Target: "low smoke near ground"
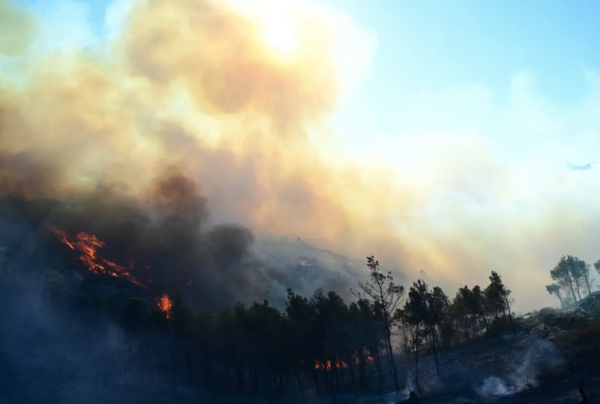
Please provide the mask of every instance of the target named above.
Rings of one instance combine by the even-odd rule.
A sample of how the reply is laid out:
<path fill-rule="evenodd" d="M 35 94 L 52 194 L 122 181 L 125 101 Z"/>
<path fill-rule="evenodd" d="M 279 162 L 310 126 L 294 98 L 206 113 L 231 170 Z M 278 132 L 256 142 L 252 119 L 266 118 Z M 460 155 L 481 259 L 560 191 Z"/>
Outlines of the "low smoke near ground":
<path fill-rule="evenodd" d="M 150 346 L 141 338 L 133 338 L 121 327 L 91 311 L 75 311 L 50 297 L 54 287 L 68 287 L 75 277 L 71 270 L 53 266 L 62 260 L 61 255 L 41 247 L 35 228 L 26 221 L 13 218 L 2 221 L 0 260 L 3 269 L 0 318 L 3 331 L 0 335 L 0 403 L 29 403 L 44 402 L 62 404 L 85 402 L 94 403 L 190 403 L 198 401 L 220 403 L 267 403 L 264 398 L 222 396 L 186 387 L 185 376 L 174 371 L 169 339 L 154 341 Z M 557 401 L 548 398 L 536 402 L 536 397 L 544 395 L 555 374 L 566 387 L 600 376 L 582 367 L 579 374 L 576 367 L 566 377 L 567 362 L 563 353 L 549 340 L 519 332 L 516 339 L 510 333 L 442 353 L 440 359 L 443 379 L 436 377 L 432 355 L 425 354 L 420 363 L 420 379 L 424 395 L 429 403 L 522 403 L 522 397 L 529 397 L 527 402 L 561 403 L 579 403 L 579 397 L 575 387 L 571 387 L 570 402 L 564 399 L 565 388 L 556 393 Z M 360 403 L 386 404 L 401 402 L 414 390 L 414 362 L 398 353 L 404 385 L 401 393 L 339 394 L 337 403 L 355 404 Z M 275 246 L 302 243 L 299 254 L 310 260 L 308 253 L 311 249 L 299 240 L 270 241 Z M 331 397 L 322 397 L 319 402 L 332 402 Z M 277 402 L 297 402 L 291 397 Z M 307 398 L 306 403 L 318 402 Z M 127 280 L 117 279 L 121 285 Z M 116 287 L 107 283 L 105 287 Z"/>

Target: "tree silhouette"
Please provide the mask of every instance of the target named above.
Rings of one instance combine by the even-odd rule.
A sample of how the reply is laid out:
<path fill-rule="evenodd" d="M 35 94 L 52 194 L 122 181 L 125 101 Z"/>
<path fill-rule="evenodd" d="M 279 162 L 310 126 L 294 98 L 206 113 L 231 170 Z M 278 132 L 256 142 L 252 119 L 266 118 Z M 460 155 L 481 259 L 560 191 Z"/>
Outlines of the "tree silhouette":
<path fill-rule="evenodd" d="M 487 296 L 493 301 L 499 302 L 497 304 L 501 305 L 504 309 L 508 311 L 508 315 L 513 333 L 513 337 L 516 333 L 512 316 L 511 308 L 513 300 L 510 296 L 511 290 L 506 287 L 503 283 L 500 275 L 494 271 L 492 271 L 490 277 L 490 284 L 487 289 Z"/>
<path fill-rule="evenodd" d="M 564 256 L 560 258 L 558 263 L 550 272 L 552 280 L 556 281 L 560 285 L 569 289 L 572 295 L 575 302 L 578 300 L 575 294 L 574 282 L 571 265 L 572 262 L 573 261 Z"/>
<path fill-rule="evenodd" d="M 423 330 L 425 335 L 429 336 L 431 346 L 433 351 L 437 374 L 440 375 L 439 364 L 437 352 L 437 335 L 436 326 L 439 324 L 443 308 L 443 301 L 430 293 L 427 284 L 420 279 L 409 288 L 408 299 L 404 307 L 408 322 Z"/>
<path fill-rule="evenodd" d="M 564 308 L 564 303 L 562 299 L 562 297 L 560 293 L 561 286 L 559 284 L 555 283 L 554 284 L 548 285 L 547 284 L 546 289 L 550 295 L 555 295 L 559 298 L 561 305 L 562 308 Z"/>
<path fill-rule="evenodd" d="M 588 294 L 591 293 L 591 286 L 589 278 L 590 267 L 591 266 L 584 261 L 576 257 L 569 256 L 571 259 L 572 272 L 574 277 L 578 282 L 580 281 L 584 282 L 588 292 Z"/>
<path fill-rule="evenodd" d="M 265 395 L 266 403 L 289 401 L 312 400 L 308 396 L 313 390 L 317 395 L 331 394 L 335 403 L 339 395 L 357 389 L 384 388 L 384 380 L 394 376 L 395 389 L 399 387 L 390 329 L 398 325 L 400 338 L 410 365 L 414 363 L 416 387 L 421 385 L 423 375 L 418 373 L 424 356 L 431 352 L 438 376 L 443 370 L 438 355 L 441 350 L 491 335 L 489 329 L 503 331 L 511 315 L 511 293 L 497 273 L 492 272 L 490 285 L 484 290 L 477 286 L 460 288 L 455 298 L 450 300 L 440 287 L 429 288 L 421 279 L 411 287 L 404 305 L 404 287 L 394 284 L 391 273 L 382 273 L 374 257 L 368 257 L 370 277 L 354 294 L 360 298 L 347 305 L 338 293 L 319 289 L 309 298 L 298 295 L 289 289 L 284 311 L 270 305 L 268 301 L 246 305 L 241 303 L 218 312 L 194 311 L 187 305 L 185 296 L 175 296 L 167 311 L 151 294 L 144 295 L 141 291 L 133 298 L 128 291 L 110 291 L 111 295 L 90 298 L 88 292 L 76 293 L 61 283 L 48 283 L 43 297 L 63 312 L 76 315 L 57 317 L 63 330 L 76 329 L 69 322 L 84 321 L 84 340 L 103 328 L 102 324 L 120 327 L 126 349 L 111 355 L 112 348 L 101 355 L 92 353 L 89 362 L 99 380 L 135 380 L 139 387 L 146 388 L 161 380 L 220 393 L 233 391 L 237 394 Z M 134 365 L 131 371 L 126 362 Z"/>
<path fill-rule="evenodd" d="M 359 290 L 351 289 L 351 293 L 360 299 L 366 300 L 373 306 L 375 310 L 380 309 L 383 315 L 383 325 L 389 360 L 393 373 L 396 391 L 400 390 L 398 378 L 398 374 L 394 359 L 391 341 L 391 327 L 392 317 L 401 302 L 405 292 L 404 286 L 395 284 L 390 271 L 386 274 L 381 272 L 378 261 L 372 256 L 367 258 L 367 265 L 370 271 L 370 280 L 364 283 L 359 283 Z"/>

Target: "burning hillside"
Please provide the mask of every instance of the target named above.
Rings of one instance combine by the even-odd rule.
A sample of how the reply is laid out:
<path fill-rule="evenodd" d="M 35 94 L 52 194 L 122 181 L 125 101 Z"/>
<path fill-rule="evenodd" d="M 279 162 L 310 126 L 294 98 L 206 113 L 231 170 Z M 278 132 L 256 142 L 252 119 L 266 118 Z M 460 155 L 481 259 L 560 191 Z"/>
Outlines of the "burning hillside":
<path fill-rule="evenodd" d="M 253 241 L 253 234 L 247 229 L 234 225 L 210 225 L 207 221 L 206 201 L 199 193 L 194 182 L 184 175 L 171 170 L 160 177 L 147 193 L 144 203 L 111 190 L 68 201 L 50 200 L 28 200 L 16 194 L 2 202 L 8 213 L 23 218 L 33 226 L 42 229 L 49 229 L 53 238 L 59 240 L 75 258 L 94 274 L 103 274 L 122 279 L 147 288 L 149 293 L 156 296 L 166 293 L 183 296 L 195 307 L 216 310 L 243 298 L 258 298 L 260 293 L 261 267 L 248 250 Z"/>
<path fill-rule="evenodd" d="M 335 49 L 339 42 L 363 34 L 353 23 L 328 10 L 301 4 L 286 10 L 275 9 L 296 26 L 292 48 L 282 54 L 278 45 L 274 46 L 270 18 L 264 20 L 224 1 L 134 1 L 114 41 L 101 49 L 72 49 L 37 55 L 36 34 L 46 29 L 17 2 L 2 2 L 17 26 L 27 27 L 31 36 L 10 56 L 30 67 L 15 72 L 17 78 L 0 71 L 0 196 L 42 206 L 35 214 L 51 216 L 40 221 L 65 233 L 72 238 L 83 232 L 105 243 L 101 254 L 145 284 L 137 268 L 128 268 L 134 255 L 137 263 L 150 256 L 151 273 L 168 267 L 173 279 L 207 285 L 197 299 L 213 308 L 238 298 L 269 296 L 270 284 L 247 253 L 254 235 L 305 237 L 310 243 L 356 256 L 359 249 L 387 246 L 394 237 L 379 224 L 388 222 L 371 214 L 399 207 L 386 196 L 394 189 L 386 178 L 353 163 L 342 152 L 328 153 L 316 139 L 325 136 L 324 122 L 334 108 L 342 89 Z M 123 273 L 108 263 L 95 262 L 114 274 Z M 207 272 L 207 280 L 197 276 L 198 267 Z M 177 280 L 169 288 L 184 290 Z M 153 283 L 165 280 L 152 273 Z M 312 257 L 302 257 L 309 269 Z"/>
<path fill-rule="evenodd" d="M 100 256 L 98 250 L 105 246 L 105 243 L 99 240 L 93 235 L 89 235 L 84 232 L 80 232 L 75 237 L 70 237 L 63 231 L 56 229 L 52 229 L 53 233 L 66 245 L 72 250 L 80 254 L 79 258 L 90 271 L 96 274 L 104 273 L 116 277 L 122 277 L 139 286 L 143 285 L 137 280 L 123 267 Z M 133 262 L 129 268 L 130 270 L 133 266 Z"/>
<path fill-rule="evenodd" d="M 251 231 L 241 226 L 230 224 L 215 225 L 210 223 L 207 208 L 207 202 L 189 177 L 174 170 L 168 170 L 146 191 L 147 199 L 142 201 L 108 190 L 101 194 L 93 193 L 88 196 L 67 201 L 51 200 L 28 200 L 21 195 L 16 195 L 0 200 L 3 214 L 24 220 L 34 228 L 49 234 L 51 240 L 58 240 L 67 257 L 79 262 L 90 274 L 110 276 L 144 289 L 149 296 L 182 296 L 192 307 L 215 311 L 239 301 L 250 301 L 265 298 L 280 305 L 285 301 L 285 289 L 290 288 L 308 294 L 321 284 L 347 294 L 350 276 L 356 276 L 352 267 L 347 266 L 348 258 L 316 249 L 304 243 L 283 240 L 278 242 L 263 240 L 257 244 Z M 57 244 L 48 244 L 51 249 L 58 248 Z"/>

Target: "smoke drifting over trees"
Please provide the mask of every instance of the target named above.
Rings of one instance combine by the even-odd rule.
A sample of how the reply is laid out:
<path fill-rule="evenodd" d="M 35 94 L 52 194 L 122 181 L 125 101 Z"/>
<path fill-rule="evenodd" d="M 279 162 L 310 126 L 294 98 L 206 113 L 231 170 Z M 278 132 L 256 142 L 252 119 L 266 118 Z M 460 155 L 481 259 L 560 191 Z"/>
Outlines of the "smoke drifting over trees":
<path fill-rule="evenodd" d="M 415 385 L 419 386 L 419 352 L 425 356 L 428 349 L 446 349 L 491 334 L 472 318 L 472 313 L 456 300 L 450 301 L 439 287 L 431 292 L 423 281 L 415 283 L 405 304 L 391 317 L 386 313 L 400 302 L 399 286 L 385 281 L 384 293 L 394 297 L 392 305 L 362 298 L 348 304 L 337 292 L 318 289 L 308 299 L 288 289 L 284 310 L 273 307 L 267 300 L 246 305 L 239 303 L 214 312 L 206 310 L 192 310 L 181 295 L 164 295 L 152 300 L 152 292 L 123 278 L 114 278 L 93 274 L 83 280 L 90 272 L 84 269 L 75 273 L 68 267 L 56 270 L 21 268 L 33 264 L 34 257 L 47 263 L 62 262 L 50 256 L 44 256 L 43 244 L 32 246 L 33 257 L 24 256 L 22 240 L 12 237 L 19 245 L 8 246 L 6 234 L 2 234 L 2 253 L 11 255 L 2 257 L 2 307 L 9 307 L 1 321 L 7 322 L 6 331 L 0 337 L 7 344 L 24 349 L 16 341 L 24 335 L 41 335 L 30 342 L 32 349 L 46 351 L 47 361 L 59 361 L 66 367 L 83 369 L 72 382 L 108 388 L 112 391 L 120 386 L 127 388 L 130 393 L 156 390 L 161 385 L 179 385 L 209 393 L 232 393 L 265 396 L 272 401 L 288 397 L 317 394 L 333 396 L 356 389 L 381 390 L 397 359 L 392 353 L 390 334 L 400 332 L 411 336 L 403 341 L 405 352 L 415 352 Z M 500 311 L 482 311 L 492 322 L 507 325 L 503 300 L 491 302 L 486 296 L 484 307 L 498 307 Z M 238 228 L 216 237 L 242 238 Z M 61 374 L 40 368 L 45 377 L 60 379 Z M 0 392 L 8 398 L 14 394 L 8 389 Z M 462 336 L 464 322 L 469 324 L 467 334 Z M 25 304 L 18 301 L 28 296 L 31 301 Z M 36 227 L 30 227 L 21 234 L 33 231 Z M 19 318 L 19 312 L 31 321 Z M 396 389 L 405 387 L 396 381 Z"/>
<path fill-rule="evenodd" d="M 570 255 L 561 257 L 556 265 L 550 272 L 551 279 L 557 283 L 546 286 L 546 290 L 551 294 L 557 296 L 560 301 L 561 308 L 565 308 L 576 303 L 586 296 L 592 293 L 593 282 L 590 271 L 591 265 L 580 259 Z M 599 267 L 598 262 L 595 262 L 595 268 Z"/>
<path fill-rule="evenodd" d="M 305 291 L 320 284 L 329 285 L 339 290 L 348 290 L 351 272 L 335 272 L 316 261 L 303 267 L 300 258 L 295 262 L 275 260 L 264 247 L 258 250 L 254 246 L 255 237 L 249 229 L 235 224 L 210 225 L 207 221 L 206 201 L 199 193 L 192 181 L 177 172 L 170 171 L 158 179 L 152 190 L 153 198 L 142 203 L 113 194 L 110 190 L 92 195 L 88 198 L 68 201 L 44 200 L 25 200 L 20 196 L 12 196 L 1 201 L 2 215 L 25 221 L 45 237 L 46 242 L 51 244 L 53 249 L 64 250 L 65 262 L 72 263 L 77 256 L 67 245 L 60 245 L 57 231 L 72 241 L 82 234 L 90 235 L 98 244 L 94 252 L 101 259 L 123 268 L 133 282 L 138 283 L 154 295 L 165 293 L 182 295 L 192 307 L 214 310 L 233 305 L 239 301 L 249 302 L 268 297 L 281 305 L 285 299 L 285 287 L 292 287 Z M 286 244 L 294 251 L 294 243 Z"/>

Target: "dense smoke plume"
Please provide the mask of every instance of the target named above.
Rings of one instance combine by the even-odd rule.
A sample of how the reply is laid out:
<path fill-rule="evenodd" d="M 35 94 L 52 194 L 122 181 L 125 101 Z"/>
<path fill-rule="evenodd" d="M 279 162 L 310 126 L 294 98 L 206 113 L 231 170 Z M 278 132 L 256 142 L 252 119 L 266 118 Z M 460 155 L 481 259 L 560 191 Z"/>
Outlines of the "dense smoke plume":
<path fill-rule="evenodd" d="M 597 182 L 589 175 L 574 185 L 568 173 L 535 171 L 524 152 L 515 168 L 509 158 L 524 147 L 521 129 L 539 134 L 546 130 L 520 118 L 527 111 L 546 118 L 555 115 L 539 108 L 527 77 L 517 76 L 511 84 L 511 108 L 493 115 L 496 106 L 486 91 L 472 91 L 465 100 L 452 91 L 428 95 L 401 113 L 406 140 L 393 145 L 374 142 L 362 163 L 350 159 L 331 132 L 328 121 L 348 86 L 348 76 L 361 63 L 369 34 L 342 13 L 308 1 L 266 2 L 267 7 L 242 6 L 243 1 L 183 0 L 114 0 L 108 9 L 106 38 L 87 40 L 85 29 L 65 33 L 13 0 L 0 1 L 0 195 L 19 199 L 123 205 L 155 225 L 172 213 L 170 188 L 158 189 L 166 172 L 175 172 L 188 183 L 203 207 L 190 218 L 201 224 L 203 241 L 213 225 L 229 224 L 239 252 L 255 235 L 300 237 L 310 244 L 358 258 L 374 253 L 381 262 L 413 275 L 423 267 L 433 280 L 484 285 L 490 270 L 498 271 L 513 290 L 518 309 L 539 307 L 540 300 L 553 301 L 542 286 L 550 281 L 548 272 L 562 254 L 575 254 L 588 261 L 596 258 L 587 240 L 598 229 L 592 192 Z M 271 286 L 259 286 L 274 273 L 279 280 L 290 278 L 282 269 L 248 271 L 256 286 L 250 296 L 260 295 Z M 576 121 L 593 121 L 595 103 L 573 113 Z M 507 152 L 470 127 L 494 134 L 501 131 Z M 378 155 L 389 153 L 398 164 L 395 171 L 385 168 Z M 537 284 L 536 293 L 519 294 L 519 285 Z M 540 148 L 538 137 L 528 141 L 527 150 Z M 346 288 L 347 281 L 328 279 L 326 283 Z M 339 54 L 341 49 L 359 56 L 350 61 Z M 235 259 L 252 261 L 246 253 Z M 214 235 L 220 241 L 230 236 Z"/>
<path fill-rule="evenodd" d="M 354 233 L 357 192 L 362 187 L 347 184 L 345 169 L 337 173 L 326 155 L 313 143 L 312 135 L 323 128 L 323 118 L 333 110 L 340 86 L 330 48 L 336 31 L 325 15 L 301 8 L 294 14 L 298 25 L 296 49 L 289 56 L 265 40 L 263 27 L 248 15 L 224 2 L 204 0 L 176 1 L 134 1 L 121 35 L 100 52 L 77 50 L 35 52 L 35 18 L 12 2 L 2 2 L 12 22 L 31 34 L 3 43 L 3 51 L 35 63 L 35 67 L 16 75 L 3 75 L 0 103 L 0 195 L 25 216 L 46 229 L 56 228 L 73 236 L 83 231 L 106 243 L 103 252 L 111 262 L 131 267 L 131 274 L 149 286 L 189 295 L 200 306 L 208 308 L 271 296 L 267 273 L 276 274 L 247 251 L 255 240 L 251 230 L 275 235 L 292 234 L 331 238 Z M 313 275 L 310 287 L 331 286 L 347 291 L 347 280 L 327 281 L 326 273 Z M 296 284 L 280 270 L 281 290 Z"/>

